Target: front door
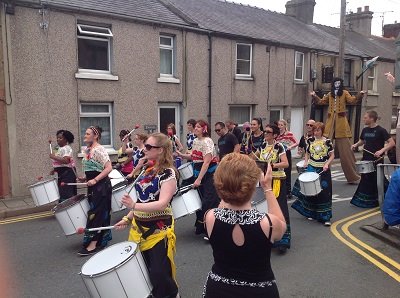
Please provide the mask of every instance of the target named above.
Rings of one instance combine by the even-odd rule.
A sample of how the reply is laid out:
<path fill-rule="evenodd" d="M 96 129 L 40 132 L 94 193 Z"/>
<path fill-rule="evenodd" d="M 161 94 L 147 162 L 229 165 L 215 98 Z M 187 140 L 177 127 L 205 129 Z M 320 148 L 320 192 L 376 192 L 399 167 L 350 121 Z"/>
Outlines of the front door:
<path fill-rule="evenodd" d="M 166 131 L 168 124 L 172 123 L 175 125 L 176 129 L 176 134 L 179 138 L 180 134 L 180 120 L 179 105 L 177 104 L 159 104 L 158 109 L 158 123 L 159 131 L 163 133 L 167 133 Z"/>

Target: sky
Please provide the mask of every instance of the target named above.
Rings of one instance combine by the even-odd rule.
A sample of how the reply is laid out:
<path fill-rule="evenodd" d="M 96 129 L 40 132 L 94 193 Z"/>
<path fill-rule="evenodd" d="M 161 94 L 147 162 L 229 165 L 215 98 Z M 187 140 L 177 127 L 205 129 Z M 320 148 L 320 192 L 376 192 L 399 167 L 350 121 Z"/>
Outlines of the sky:
<path fill-rule="evenodd" d="M 372 22 L 372 34 L 380 36 L 382 35 L 382 16 L 384 16 L 384 24 L 392 24 L 396 21 L 400 22 L 400 0 L 347 0 L 346 9 L 347 12 L 356 12 L 358 7 L 361 7 L 364 12 L 364 6 L 369 6 L 370 11 L 374 12 Z M 316 0 L 316 4 L 314 8 L 314 23 L 336 27 L 340 27 L 340 8 L 341 0 Z M 231 2 L 235 2 L 267 9 L 278 12 L 285 13 L 285 5 L 288 0 L 227 0 Z"/>

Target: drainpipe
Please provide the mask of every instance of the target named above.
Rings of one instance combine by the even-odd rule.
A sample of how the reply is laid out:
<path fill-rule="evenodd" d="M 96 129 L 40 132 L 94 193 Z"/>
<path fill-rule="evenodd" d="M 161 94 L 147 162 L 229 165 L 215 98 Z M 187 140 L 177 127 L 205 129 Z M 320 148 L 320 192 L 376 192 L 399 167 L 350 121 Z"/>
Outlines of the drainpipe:
<path fill-rule="evenodd" d="M 208 47 L 209 55 L 209 62 L 208 69 L 209 73 L 208 78 L 208 112 L 207 119 L 210 126 L 211 126 L 211 121 L 212 101 L 212 36 L 210 31 L 208 34 L 209 49 Z"/>

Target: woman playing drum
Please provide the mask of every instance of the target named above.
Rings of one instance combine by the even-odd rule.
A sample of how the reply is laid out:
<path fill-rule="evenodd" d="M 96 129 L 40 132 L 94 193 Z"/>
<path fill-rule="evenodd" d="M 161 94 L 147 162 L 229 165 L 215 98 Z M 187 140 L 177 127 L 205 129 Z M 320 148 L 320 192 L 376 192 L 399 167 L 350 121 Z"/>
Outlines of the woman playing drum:
<path fill-rule="evenodd" d="M 306 217 L 310 220 L 316 220 L 322 223 L 326 226 L 330 226 L 331 224 L 330 220 L 332 216 L 332 183 L 330 167 L 334 157 L 333 147 L 331 141 L 323 136 L 325 124 L 317 121 L 314 125 L 314 137 L 308 139 L 305 160 L 305 166 L 308 172 L 315 172 L 320 174 L 320 182 L 322 191 L 317 196 L 307 196 L 301 195 L 291 206 L 302 215 Z"/>
<path fill-rule="evenodd" d="M 255 154 L 261 161 L 265 161 L 271 164 L 272 170 L 273 184 L 272 186 L 273 192 L 278 201 L 280 207 L 284 215 L 287 227 L 286 231 L 281 240 L 274 243 L 274 247 L 277 247 L 281 253 L 285 253 L 291 244 L 291 238 L 290 221 L 288 208 L 286 194 L 286 182 L 285 184 L 286 175 L 284 169 L 288 167 L 288 162 L 284 146 L 278 142 L 276 142 L 276 138 L 279 134 L 279 129 L 275 124 L 270 124 L 265 126 L 264 137 L 265 142 Z"/>
<path fill-rule="evenodd" d="M 198 187 L 202 198 L 202 209 L 196 213 L 196 221 L 195 225 L 196 229 L 195 234 L 205 234 L 204 224 L 203 226 L 204 215 L 207 210 L 217 207 L 220 201 L 217 194 L 214 186 L 213 177 L 215 171 L 217 167 L 216 157 L 214 155 L 214 142 L 209 136 L 210 127 L 208 123 L 203 120 L 198 120 L 195 126 L 194 132 L 197 138 L 194 141 L 191 155 L 183 154 L 178 151 L 178 154 L 185 159 L 191 159 L 193 163 L 194 175 L 196 179 L 193 184 L 194 187 Z M 208 239 L 205 235 L 205 240 L 209 240 Z"/>
<path fill-rule="evenodd" d="M 116 169 L 120 170 L 123 175 L 126 176 L 132 172 L 133 168 L 132 157 L 133 149 L 133 145 L 132 145 L 130 136 L 126 137 L 129 133 L 129 131 L 127 130 L 121 130 L 119 136 L 122 143 L 120 149 L 118 150 L 118 154 L 117 163 L 115 167 Z"/>
<path fill-rule="evenodd" d="M 86 144 L 85 155 L 82 161 L 86 178 L 81 177 L 77 179 L 82 182 L 87 181 L 88 191 L 88 198 L 90 206 L 86 228 L 95 228 L 110 225 L 111 198 L 112 194 L 112 189 L 110 180 L 108 175 L 112 170 L 112 166 L 108 155 L 105 148 L 99 144 L 102 130 L 100 127 L 90 126 L 86 131 L 84 138 Z M 107 245 L 108 241 L 112 239 L 110 230 L 105 230 L 98 232 L 85 232 L 83 243 L 83 247 L 77 254 L 84 256 L 94 254 Z"/>
<path fill-rule="evenodd" d="M 51 174 L 57 173 L 58 177 L 58 187 L 60 195 L 59 203 L 77 194 L 77 188 L 75 185 L 71 186 L 61 184 L 68 183 L 72 183 L 76 181 L 75 168 L 75 164 L 73 158 L 73 151 L 70 145 L 74 140 L 74 135 L 70 131 L 66 130 L 60 130 L 56 132 L 57 140 L 57 144 L 59 147 L 57 151 L 50 154 L 50 158 L 52 159 L 54 169 Z"/>
<path fill-rule="evenodd" d="M 144 151 L 144 144 L 149 136 L 146 134 L 136 134 L 134 138 L 134 143 L 137 148 L 133 153 L 133 170 L 127 177 L 129 180 L 135 177 L 140 173 L 140 169 L 142 168 L 145 154 Z M 140 164 L 139 165 L 141 159 L 142 163 Z"/>
<path fill-rule="evenodd" d="M 122 199 L 122 203 L 132 210 L 122 220 L 115 225 L 117 229 L 122 229 L 132 222 L 128 240 L 138 243 L 141 250 L 146 261 L 149 272 L 150 279 L 153 286 L 152 296 L 156 298 L 167 297 L 176 297 L 178 293 L 176 281 L 176 272 L 174 260 L 175 246 L 176 237 L 174 231 L 174 220 L 172 216 L 172 210 L 170 202 L 177 189 L 177 184 L 176 171 L 173 166 L 171 142 L 165 134 L 155 133 L 150 135 L 145 144 L 145 158 L 149 160 L 155 160 L 154 166 L 147 168 L 144 174 L 140 176 L 135 186 L 138 200 L 136 204 L 127 193 Z"/>
<path fill-rule="evenodd" d="M 218 193 L 221 198 L 221 203 L 219 208 L 209 210 L 205 217 L 205 222 L 207 231 L 213 251 L 214 261 L 211 272 L 209 272 L 203 296 L 208 298 L 279 297 L 276 281 L 270 264 L 271 250 L 273 243 L 281 238 L 286 228 L 285 220 L 281 210 L 272 190 L 272 167 L 268 166 L 266 174 L 262 174 L 253 160 L 243 154 L 231 153 L 224 157 L 215 173 L 215 185 Z M 251 199 L 255 191 L 256 184 L 259 180 L 263 189 L 269 212 L 265 214 L 251 208 Z"/>

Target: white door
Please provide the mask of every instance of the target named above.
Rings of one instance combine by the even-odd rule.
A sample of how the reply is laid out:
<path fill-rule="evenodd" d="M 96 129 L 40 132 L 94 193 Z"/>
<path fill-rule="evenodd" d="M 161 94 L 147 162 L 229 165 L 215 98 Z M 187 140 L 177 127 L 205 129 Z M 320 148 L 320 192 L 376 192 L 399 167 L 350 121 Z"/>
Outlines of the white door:
<path fill-rule="evenodd" d="M 304 125 L 304 109 L 302 108 L 291 108 L 290 126 L 289 130 L 293 133 L 297 140 L 299 141 L 302 135 L 303 135 Z M 296 148 L 292 150 L 292 156 L 296 156 L 297 154 L 297 148 Z"/>
<path fill-rule="evenodd" d="M 175 125 L 176 129 L 176 134 L 179 138 L 180 136 L 180 118 L 179 105 L 177 104 L 159 104 L 158 109 L 158 127 L 160 132 L 166 133 L 166 129 L 168 125 L 168 124 L 172 123 Z"/>

